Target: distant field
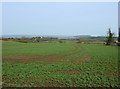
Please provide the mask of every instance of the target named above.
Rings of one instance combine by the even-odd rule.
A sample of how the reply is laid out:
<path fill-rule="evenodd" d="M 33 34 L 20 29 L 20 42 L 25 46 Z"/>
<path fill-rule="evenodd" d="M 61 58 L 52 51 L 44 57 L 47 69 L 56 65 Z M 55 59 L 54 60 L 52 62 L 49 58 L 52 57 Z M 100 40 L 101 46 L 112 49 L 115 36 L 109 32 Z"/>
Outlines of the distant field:
<path fill-rule="evenodd" d="M 118 47 L 116 46 L 106 46 L 102 44 L 89 44 L 69 43 L 29 43 L 9 42 L 3 42 L 2 52 L 3 52 L 2 76 L 3 87 L 113 87 L 117 86 L 118 88 Z"/>

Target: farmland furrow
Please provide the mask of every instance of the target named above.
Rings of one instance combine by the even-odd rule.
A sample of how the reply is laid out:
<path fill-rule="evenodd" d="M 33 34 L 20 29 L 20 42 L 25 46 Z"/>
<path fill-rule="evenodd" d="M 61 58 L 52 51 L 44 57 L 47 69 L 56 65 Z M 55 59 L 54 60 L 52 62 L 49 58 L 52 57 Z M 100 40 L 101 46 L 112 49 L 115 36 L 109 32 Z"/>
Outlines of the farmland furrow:
<path fill-rule="evenodd" d="M 62 62 L 66 61 L 70 61 L 68 60 L 63 60 L 64 58 L 70 56 L 75 55 L 84 51 L 85 51 L 85 48 L 81 46 L 77 45 L 74 45 L 74 49 L 67 51 L 68 54 L 61 56 L 56 55 L 54 54 L 55 55 L 41 56 L 11 56 L 13 55 L 9 56 L 3 56 L 3 62 L 4 60 L 4 59 L 8 61 L 16 61 L 14 60 L 27 62 L 41 61 L 45 61 L 47 63 L 54 63 L 60 61 L 64 61 Z M 81 59 L 81 60 L 85 60 L 83 59 L 85 58 Z"/>
<path fill-rule="evenodd" d="M 62 60 L 63 58 L 73 55 L 77 54 L 85 50 L 85 48 L 78 45 L 74 45 L 75 49 L 76 50 L 71 51 L 72 53 L 58 57 L 54 59 L 55 58 L 50 58 L 53 60 L 51 61 L 50 59 L 50 63 L 54 63 L 60 61 L 70 61 L 68 60 Z M 80 46 L 81 50 L 77 51 L 79 48 Z M 74 53 L 74 51 L 75 51 L 75 52 Z"/>

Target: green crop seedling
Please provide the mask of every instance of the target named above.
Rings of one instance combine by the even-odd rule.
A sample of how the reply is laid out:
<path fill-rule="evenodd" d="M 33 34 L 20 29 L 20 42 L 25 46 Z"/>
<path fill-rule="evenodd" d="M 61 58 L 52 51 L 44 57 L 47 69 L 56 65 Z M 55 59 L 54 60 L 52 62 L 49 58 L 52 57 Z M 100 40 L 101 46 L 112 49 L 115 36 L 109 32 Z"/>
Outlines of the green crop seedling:
<path fill-rule="evenodd" d="M 57 87 L 113 87 L 118 86 L 118 66 L 117 68 L 118 50 L 117 52 L 118 47 L 114 46 L 110 46 L 108 47 L 102 44 L 87 44 L 67 43 L 60 43 L 62 44 L 54 43 L 22 43 L 16 42 L 18 43 L 12 42 L 3 42 L 3 50 L 2 48 L 3 54 L 3 60 L 2 69 L 3 67 L 2 75 L 3 87 L 27 87 Z"/>

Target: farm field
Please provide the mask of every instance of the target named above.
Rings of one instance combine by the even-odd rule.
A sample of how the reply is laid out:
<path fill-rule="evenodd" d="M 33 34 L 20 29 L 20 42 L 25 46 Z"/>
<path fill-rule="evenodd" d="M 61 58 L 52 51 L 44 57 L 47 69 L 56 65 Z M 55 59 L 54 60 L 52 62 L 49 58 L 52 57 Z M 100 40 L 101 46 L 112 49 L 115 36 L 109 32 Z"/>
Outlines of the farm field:
<path fill-rule="evenodd" d="M 2 86 L 5 87 L 118 87 L 118 58 L 118 46 L 108 46 L 101 44 L 89 44 L 69 43 L 30 43 L 8 42 L 3 41 L 2 44 Z"/>

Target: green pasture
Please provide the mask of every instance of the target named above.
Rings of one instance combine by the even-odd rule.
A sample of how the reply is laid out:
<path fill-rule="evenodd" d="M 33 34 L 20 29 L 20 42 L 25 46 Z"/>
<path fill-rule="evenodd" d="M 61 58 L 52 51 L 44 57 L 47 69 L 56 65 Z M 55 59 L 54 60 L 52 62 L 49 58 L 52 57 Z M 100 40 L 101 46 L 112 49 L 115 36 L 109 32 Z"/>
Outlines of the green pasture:
<path fill-rule="evenodd" d="M 101 44 L 89 44 L 69 43 L 28 43 L 8 42 L 3 42 L 2 50 L 3 54 L 2 54 L 4 59 L 2 66 L 3 70 L 2 71 L 3 87 L 119 87 L 118 76 L 118 47 L 116 46 L 108 46 Z M 31 62 L 26 62 L 19 60 L 17 60 L 13 62 L 9 58 L 9 56 L 17 56 L 15 55 L 23 56 L 21 55 L 28 56 L 39 56 L 43 55 L 44 56 L 52 55 L 63 56 L 57 61 L 51 62 L 52 61 L 53 61 L 52 57 L 44 60 Z M 7 57 L 8 55 L 7 61 L 4 57 Z"/>

